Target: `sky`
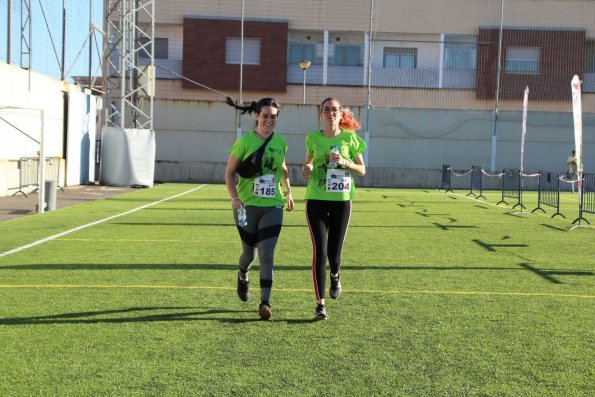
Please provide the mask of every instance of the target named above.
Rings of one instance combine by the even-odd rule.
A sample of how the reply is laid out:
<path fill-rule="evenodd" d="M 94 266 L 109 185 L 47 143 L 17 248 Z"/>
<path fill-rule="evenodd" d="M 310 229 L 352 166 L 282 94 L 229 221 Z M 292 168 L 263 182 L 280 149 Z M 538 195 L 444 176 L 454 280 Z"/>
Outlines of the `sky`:
<path fill-rule="evenodd" d="M 72 76 L 89 76 L 89 63 L 91 63 L 91 76 L 101 76 L 101 71 L 99 67 L 101 57 L 102 35 L 95 31 L 94 35 L 89 35 L 91 20 L 98 28 L 103 29 L 103 0 L 28 0 L 32 11 L 32 37 L 30 41 L 31 67 L 33 71 L 60 79 L 62 58 L 63 9 L 66 9 L 65 40 L 65 60 L 64 65 L 65 81 L 73 83 Z M 8 4 L 11 3 L 11 64 L 24 67 L 29 67 L 29 56 L 26 47 L 21 45 L 21 17 L 27 19 L 27 12 L 25 8 L 21 14 L 21 0 L 0 0 L 0 62 L 6 63 L 8 58 Z M 91 61 L 89 55 L 89 45 L 92 45 L 92 52 Z M 24 34 L 28 41 L 28 24 Z"/>

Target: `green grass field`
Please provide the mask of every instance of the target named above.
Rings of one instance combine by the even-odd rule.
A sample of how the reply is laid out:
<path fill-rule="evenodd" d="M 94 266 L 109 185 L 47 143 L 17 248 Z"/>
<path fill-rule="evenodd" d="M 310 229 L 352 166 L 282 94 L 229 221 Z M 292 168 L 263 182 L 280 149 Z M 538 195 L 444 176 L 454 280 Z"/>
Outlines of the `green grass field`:
<path fill-rule="evenodd" d="M 373 189 L 359 188 L 343 255 L 341 298 L 327 301 L 328 321 L 311 322 L 315 305 L 311 276 L 311 244 L 304 213 L 304 187 L 295 188 L 296 210 L 286 214 L 277 250 L 271 322 L 258 321 L 258 272 L 252 272 L 252 300 L 245 304 L 236 297 L 235 280 L 240 244 L 224 185 L 165 184 L 128 194 L 0 223 L 0 396 L 96 396 L 101 395 L 212 396 L 593 396 L 595 391 L 595 233 L 592 227 L 571 229 L 578 214 L 578 195 L 563 192 L 561 212 L 568 218 L 550 218 L 554 210 L 546 207 L 547 214 L 529 213 L 537 206 L 535 193 L 524 193 L 525 211 L 496 205 L 501 192 L 485 192 L 486 200 L 477 201 L 465 197 L 466 192 L 445 193 L 437 190 Z"/>

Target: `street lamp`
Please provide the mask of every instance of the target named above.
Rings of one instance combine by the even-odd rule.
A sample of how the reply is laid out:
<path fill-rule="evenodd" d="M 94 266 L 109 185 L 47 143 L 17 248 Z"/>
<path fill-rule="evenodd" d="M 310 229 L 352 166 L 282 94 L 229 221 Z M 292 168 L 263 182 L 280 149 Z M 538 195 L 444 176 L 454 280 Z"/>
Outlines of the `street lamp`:
<path fill-rule="evenodd" d="M 311 64 L 311 62 L 307 60 L 302 60 L 298 62 L 298 63 L 300 67 L 304 72 L 303 85 L 303 104 L 305 104 L 306 96 L 306 72 L 309 67 Z"/>

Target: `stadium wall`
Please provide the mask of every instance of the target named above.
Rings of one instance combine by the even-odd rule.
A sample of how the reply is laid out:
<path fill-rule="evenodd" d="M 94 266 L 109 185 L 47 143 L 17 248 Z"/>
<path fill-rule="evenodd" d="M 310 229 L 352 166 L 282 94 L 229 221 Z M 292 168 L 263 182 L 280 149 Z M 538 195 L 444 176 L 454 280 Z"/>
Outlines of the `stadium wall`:
<path fill-rule="evenodd" d="M 367 175 L 359 180 L 359 186 L 377 186 L 434 188 L 440 185 L 442 164 L 450 164 L 454 169 L 465 170 L 476 164 L 489 171 L 493 122 L 493 113 L 488 111 L 468 111 L 425 109 L 376 109 L 372 110 Z M 236 138 L 236 112 L 222 102 L 157 100 L 155 105 L 156 153 L 155 180 L 161 182 L 196 182 L 223 183 L 228 149 Z M 572 114 L 567 112 L 530 112 L 528 117 L 524 165 L 526 174 L 542 171 L 566 172 L 565 161 L 574 146 L 574 136 Z M 305 156 L 305 135 L 309 132 L 320 128 L 319 106 L 315 105 L 289 105 L 283 106 L 277 129 L 288 141 L 287 161 L 294 184 L 304 184 L 301 174 L 301 165 Z M 499 115 L 497 134 L 497 170 L 520 167 L 521 112 L 504 112 Z M 583 118 L 584 128 L 583 147 L 585 170 L 591 172 L 595 167 L 595 114 L 585 114 Z M 365 107 L 352 107 L 356 117 L 362 122 L 366 121 Z M 254 126 L 254 119 L 243 116 L 243 132 L 250 131 Z M 484 185 L 486 189 L 499 187 L 498 181 L 487 180 Z M 359 132 L 362 137 L 365 126 Z"/>

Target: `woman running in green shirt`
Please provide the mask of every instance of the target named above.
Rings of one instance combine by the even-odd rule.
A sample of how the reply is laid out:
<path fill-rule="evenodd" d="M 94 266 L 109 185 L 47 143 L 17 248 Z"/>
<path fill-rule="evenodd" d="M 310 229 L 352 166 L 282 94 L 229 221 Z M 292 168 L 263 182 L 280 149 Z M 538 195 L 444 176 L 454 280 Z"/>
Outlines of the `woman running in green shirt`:
<path fill-rule="evenodd" d="M 281 106 L 274 98 L 262 98 L 258 102 L 254 101 L 248 106 L 235 105 L 229 98 L 228 103 L 244 113 L 255 113 L 257 122 L 256 129 L 239 138 L 230 149 L 225 176 L 226 185 L 234 212 L 234 216 L 242 243 L 243 250 L 239 260 L 239 270 L 237 278 L 237 294 L 242 301 L 248 301 L 250 296 L 248 274 L 256 255 L 259 257 L 260 269 L 261 302 L 259 306 L 259 318 L 267 321 L 272 315 L 270 304 L 271 289 L 273 284 L 274 252 L 282 226 L 284 201 L 283 196 L 286 196 L 288 212 L 295 209 L 285 161 L 287 146 L 285 138 L 273 132 Z M 262 170 L 251 178 L 238 177 L 236 185 L 236 170 L 240 163 L 258 149 L 273 134 L 265 149 L 262 161 Z M 245 209 L 247 223 L 243 225 L 238 224 L 238 211 L 241 207 Z M 282 185 L 285 193 L 280 193 Z"/>
<path fill-rule="evenodd" d="M 338 101 L 331 97 L 321 101 L 321 116 L 324 123 L 324 129 L 308 133 L 306 140 L 306 158 L 303 168 L 303 176 L 308 179 L 306 197 L 306 213 L 313 246 L 312 273 L 317 304 L 314 320 L 323 320 L 327 318 L 325 301 L 326 267 L 327 257 L 330 267 L 330 277 L 331 283 L 329 291 L 331 298 L 336 299 L 341 295 L 340 269 L 342 249 L 351 214 L 351 201 L 356 193 L 353 181 L 353 173 L 362 177 L 365 173 L 365 167 L 362 155 L 366 148 L 365 142 L 354 132 L 360 125 L 349 110 L 342 107 Z"/>

